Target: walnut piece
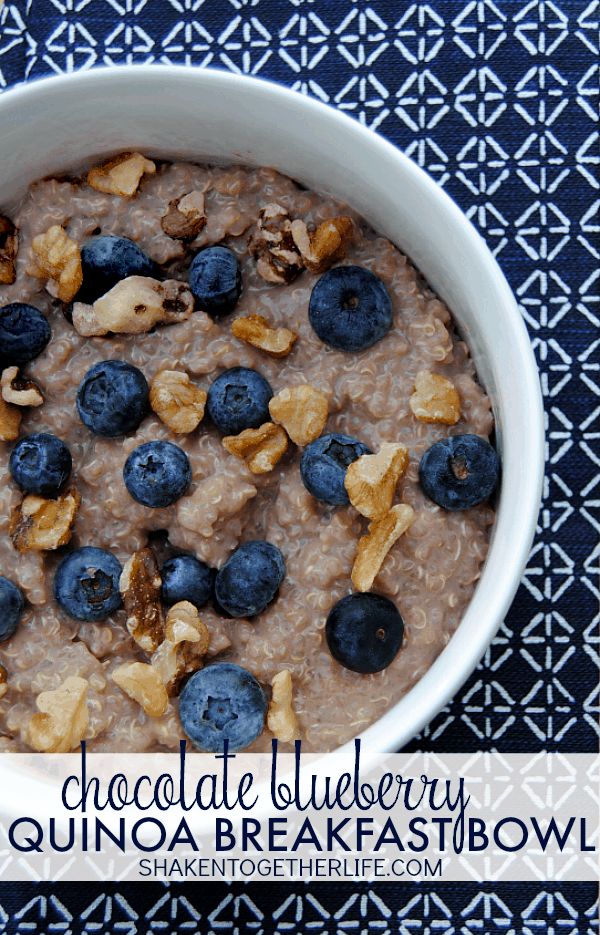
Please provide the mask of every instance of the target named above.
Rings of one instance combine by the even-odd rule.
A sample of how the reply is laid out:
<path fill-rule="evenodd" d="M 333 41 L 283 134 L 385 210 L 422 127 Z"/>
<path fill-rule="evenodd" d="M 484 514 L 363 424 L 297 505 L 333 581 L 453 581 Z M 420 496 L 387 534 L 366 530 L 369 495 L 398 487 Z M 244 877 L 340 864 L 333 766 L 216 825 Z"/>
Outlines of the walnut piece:
<path fill-rule="evenodd" d="M 206 225 L 207 219 L 203 192 L 197 191 L 191 191 L 170 202 L 167 213 L 161 218 L 161 226 L 166 235 L 173 239 L 188 242 L 194 239 L 203 229 Z"/>
<path fill-rule="evenodd" d="M 200 619 L 197 608 L 189 602 L 183 601 L 172 606 L 167 615 L 165 632 L 166 638 L 151 657 L 152 665 L 160 674 L 169 696 L 178 693 L 180 683 L 183 677 L 201 668 L 203 664 L 202 659 L 209 649 L 210 638 L 208 629 Z"/>
<path fill-rule="evenodd" d="M 149 277 L 132 276 L 118 282 L 112 289 L 94 302 L 93 306 L 75 302 L 73 308 L 73 325 L 79 333 L 85 336 L 102 336 L 108 333 L 135 334 L 148 332 L 157 324 L 172 324 L 185 321 L 194 310 L 194 297 L 185 283 L 175 280 L 158 281 Z"/>
<path fill-rule="evenodd" d="M 379 453 L 372 455 L 363 455 L 350 464 L 346 472 L 345 486 L 352 504 L 362 515 L 371 519 L 380 519 L 390 510 L 397 482 L 406 469 L 408 462 L 408 449 L 401 443 L 382 443 Z"/>
<path fill-rule="evenodd" d="M 19 375 L 19 368 L 16 366 L 11 366 L 4 370 L 0 379 L 1 394 L 3 399 L 7 402 L 20 406 L 32 406 L 37 407 L 43 403 L 43 397 L 39 388 L 32 380 Z"/>
<path fill-rule="evenodd" d="M 72 528 L 82 497 L 73 486 L 55 499 L 48 499 L 35 495 L 27 495 L 16 509 L 12 519 L 9 532 L 13 546 L 18 552 L 23 553 L 33 550 L 54 550 L 68 543 L 72 535 Z"/>
<path fill-rule="evenodd" d="M 274 358 L 281 358 L 288 355 L 296 338 L 296 334 L 285 328 L 271 329 L 265 319 L 259 315 L 253 315 L 243 318 L 237 319 L 232 322 L 232 331 L 235 337 L 242 339 L 247 343 L 267 353 Z"/>
<path fill-rule="evenodd" d="M 415 391 L 409 401 L 410 407 L 416 418 L 427 423 L 439 422 L 449 425 L 455 424 L 459 418 L 459 410 L 460 402 L 458 394 L 452 382 L 443 376 L 433 373 L 427 370 L 423 370 L 418 373 L 415 380 Z"/>
<path fill-rule="evenodd" d="M 67 236 L 63 227 L 54 224 L 48 231 L 33 238 L 32 249 L 35 255 L 26 270 L 27 274 L 34 277 L 48 279 L 46 287 L 50 294 L 64 302 L 70 302 L 79 290 L 83 281 L 80 251 L 78 244 Z"/>
<path fill-rule="evenodd" d="M 119 582 L 120 589 L 127 614 L 127 629 L 138 645 L 149 654 L 154 652 L 164 638 L 164 622 L 160 595 L 161 581 L 155 557 L 151 549 L 147 548 L 133 554 L 124 567 Z"/>
<path fill-rule="evenodd" d="M 15 262 L 18 252 L 18 247 L 19 243 L 17 230 L 11 220 L 5 216 L 0 215 L 0 283 L 8 285 L 13 284 L 16 278 L 16 271 Z"/>
<path fill-rule="evenodd" d="M 28 728 L 30 745 L 36 750 L 51 753 L 64 753 L 78 747 L 90 722 L 86 700 L 88 681 L 78 676 L 73 676 L 66 679 L 59 689 L 42 692 L 35 700 L 40 713 L 35 714 L 29 722 Z"/>
<path fill-rule="evenodd" d="M 15 440 L 19 434 L 19 430 L 22 417 L 22 413 L 20 408 L 5 401 L 0 393 L 0 440 L 5 441 Z"/>
<path fill-rule="evenodd" d="M 198 387 L 190 381 L 189 376 L 184 372 L 165 370 L 159 372 L 152 381 L 150 387 L 150 404 L 152 409 L 164 423 L 174 432 L 180 434 L 186 434 L 192 432 L 198 425 L 203 418 L 207 396 L 206 391 Z"/>
<path fill-rule="evenodd" d="M 358 545 L 358 551 L 352 571 L 352 581 L 357 590 L 362 592 L 367 591 L 371 588 L 387 554 L 397 539 L 410 527 L 415 517 L 414 511 L 409 505 L 399 504 L 392 508 L 383 518 L 370 523 L 368 535 L 360 538 Z"/>
<path fill-rule="evenodd" d="M 156 170 L 155 164 L 139 153 L 125 153 L 107 162 L 100 167 L 93 168 L 88 174 L 88 182 L 93 189 L 110 194 L 115 194 L 127 197 L 134 195 L 138 188 L 143 174 L 154 174 Z"/>
<path fill-rule="evenodd" d="M 166 712 L 168 704 L 168 695 L 159 672 L 150 664 L 138 662 L 124 663 L 111 673 L 111 677 L 127 695 L 140 704 L 146 714 L 152 717 L 159 717 Z"/>
<path fill-rule="evenodd" d="M 347 216 L 340 216 L 321 223 L 313 232 L 309 231 L 305 222 L 301 220 L 294 220 L 290 228 L 293 240 L 301 255 L 307 269 L 314 273 L 323 273 L 335 262 L 343 258 L 348 244 L 353 234 L 353 227 L 351 219 Z"/>
<path fill-rule="evenodd" d="M 271 471 L 287 449 L 288 443 L 286 432 L 279 426 L 269 422 L 256 429 L 246 429 L 235 436 L 227 436 L 222 439 L 223 446 L 232 454 L 245 460 L 250 471 L 255 474 L 261 474 Z"/>
<path fill-rule="evenodd" d="M 272 687 L 272 699 L 269 705 L 267 717 L 267 726 L 278 741 L 290 743 L 301 737 L 297 718 L 292 706 L 292 682 L 289 670 L 283 670 L 274 677 L 271 683 Z"/>
<path fill-rule="evenodd" d="M 7 673 L 5 668 L 0 664 L 0 699 L 5 695 L 8 690 L 7 679 Z"/>
<path fill-rule="evenodd" d="M 287 210 L 278 204 L 270 203 L 261 210 L 256 229 L 249 244 L 250 254 L 257 259 L 257 272 L 267 281 L 273 283 L 290 283 L 300 274 L 304 265 L 302 258 L 294 242 L 291 232 L 291 221 Z"/>
<path fill-rule="evenodd" d="M 326 397 L 311 386 L 303 385 L 297 387 L 285 388 L 272 398 L 269 403 L 269 412 L 274 422 L 283 426 L 291 440 L 297 445 L 304 446 L 320 436 L 326 424 L 328 413 L 328 405 Z"/>

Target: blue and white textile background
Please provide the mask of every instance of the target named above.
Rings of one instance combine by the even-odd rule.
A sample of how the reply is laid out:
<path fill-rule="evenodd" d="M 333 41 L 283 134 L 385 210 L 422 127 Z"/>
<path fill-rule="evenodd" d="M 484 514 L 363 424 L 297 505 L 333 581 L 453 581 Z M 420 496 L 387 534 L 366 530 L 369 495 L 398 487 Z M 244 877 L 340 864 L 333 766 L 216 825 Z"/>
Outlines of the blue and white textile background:
<path fill-rule="evenodd" d="M 519 593 L 496 640 L 465 687 L 409 748 L 443 752 L 477 750 L 592 752 L 598 747 L 598 661 L 597 608 L 599 469 L 599 216 L 598 47 L 600 0 L 221 0 L 6 0 L 0 16 L 0 89 L 53 73 L 126 63 L 168 63 L 221 68 L 275 80 L 349 113 L 409 153 L 454 198 L 485 237 L 517 295 L 539 364 L 546 408 L 548 457 L 544 500 L 537 537 Z M 309 887 L 295 884 L 305 902 L 293 900 L 294 886 L 237 886 L 211 896 L 201 922 L 179 902 L 164 917 L 145 915 L 166 890 L 147 882 L 142 895 L 130 889 L 128 910 L 114 897 L 111 910 L 97 908 L 99 928 L 144 928 L 193 926 L 207 932 L 214 926 L 207 917 L 230 894 L 220 927 L 251 930 L 314 927 L 320 932 L 367 926 L 403 932 L 438 927 L 446 932 L 482 930 L 591 932 L 598 919 L 593 886 L 547 886 L 430 884 L 394 891 L 385 886 Z M 35 889 L 60 903 L 38 901 L 25 911 L 34 894 L 15 884 L 9 909 L 6 892 L 0 893 L 0 923 L 22 929 L 30 915 L 42 930 L 54 913 L 55 931 L 89 928 L 93 914 L 76 887 Z M 276 914 L 289 896 L 289 907 Z"/>

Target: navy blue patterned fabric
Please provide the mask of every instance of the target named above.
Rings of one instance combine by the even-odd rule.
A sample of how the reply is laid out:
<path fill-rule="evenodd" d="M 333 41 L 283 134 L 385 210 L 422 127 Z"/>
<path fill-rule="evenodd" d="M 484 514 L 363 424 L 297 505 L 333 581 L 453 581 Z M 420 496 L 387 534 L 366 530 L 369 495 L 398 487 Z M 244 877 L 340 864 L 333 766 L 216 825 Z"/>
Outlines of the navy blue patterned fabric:
<path fill-rule="evenodd" d="M 518 297 L 539 364 L 546 407 L 548 456 L 544 500 L 536 540 L 520 590 L 501 631 L 473 676 L 409 748 L 463 752 L 476 749 L 590 751 L 598 749 L 597 591 L 599 474 L 598 439 L 599 210 L 598 151 L 598 0 L 431 0 L 425 3 L 405 0 L 11 0 L 5 0 L 0 19 L 0 88 L 50 74 L 124 63 L 168 63 L 215 67 L 275 80 L 345 111 L 404 149 L 450 193 L 485 237 Z"/>

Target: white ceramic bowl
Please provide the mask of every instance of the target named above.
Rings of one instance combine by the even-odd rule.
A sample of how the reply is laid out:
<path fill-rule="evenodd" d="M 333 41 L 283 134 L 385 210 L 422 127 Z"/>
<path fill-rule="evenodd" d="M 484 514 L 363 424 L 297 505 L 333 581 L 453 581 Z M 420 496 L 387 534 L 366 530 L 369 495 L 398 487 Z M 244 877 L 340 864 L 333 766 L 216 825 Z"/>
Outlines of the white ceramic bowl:
<path fill-rule="evenodd" d="M 529 552 L 539 508 L 543 470 L 543 413 L 536 365 L 525 328 L 508 284 L 481 237 L 447 195 L 416 165 L 385 140 L 334 109 L 273 84 L 218 71 L 156 66 L 134 66 L 92 71 L 42 80 L 0 95 L 0 206 L 7 211 L 37 178 L 97 164 L 99 157 L 137 148 L 149 157 L 267 165 L 347 202 L 411 258 L 452 311 L 470 347 L 480 378 L 492 400 L 504 475 L 490 549 L 477 590 L 458 629 L 443 653 L 409 694 L 362 735 L 364 755 L 395 750 L 407 742 L 442 708 L 472 672 L 497 630 L 515 594 Z"/>

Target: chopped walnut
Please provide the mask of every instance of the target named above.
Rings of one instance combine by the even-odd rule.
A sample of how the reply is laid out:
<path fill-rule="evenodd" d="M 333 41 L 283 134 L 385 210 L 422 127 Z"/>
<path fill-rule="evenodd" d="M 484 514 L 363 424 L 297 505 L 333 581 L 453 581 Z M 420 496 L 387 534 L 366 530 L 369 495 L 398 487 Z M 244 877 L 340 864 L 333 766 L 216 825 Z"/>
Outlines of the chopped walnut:
<path fill-rule="evenodd" d="M 0 440 L 5 441 L 10 441 L 18 438 L 20 425 L 22 417 L 22 413 L 20 408 L 5 401 L 0 393 Z"/>
<path fill-rule="evenodd" d="M 122 154 L 99 167 L 93 168 L 88 174 L 88 182 L 93 189 L 110 194 L 115 194 L 127 197 L 134 195 L 138 188 L 143 174 L 154 174 L 156 170 L 156 165 L 138 152 Z"/>
<path fill-rule="evenodd" d="M 283 426 L 291 440 L 297 445 L 304 446 L 320 436 L 326 424 L 328 413 L 328 405 L 326 397 L 311 386 L 303 385 L 295 387 L 283 389 L 269 401 L 269 411 L 273 421 Z"/>
<path fill-rule="evenodd" d="M 150 404 L 152 409 L 165 424 L 174 432 L 180 434 L 186 434 L 192 432 L 198 425 L 203 418 L 207 396 L 206 391 L 193 384 L 186 373 L 177 371 L 164 370 L 159 372 L 152 381 L 150 387 Z"/>
<path fill-rule="evenodd" d="M 382 443 L 380 451 L 373 455 L 363 455 L 350 464 L 346 472 L 345 486 L 352 504 L 362 515 L 371 519 L 380 519 L 390 510 L 397 482 L 406 469 L 408 462 L 408 449 L 401 443 Z"/>
<path fill-rule="evenodd" d="M 148 653 L 153 653 L 164 638 L 164 622 L 161 603 L 161 581 L 155 556 L 150 549 L 146 548 L 133 554 L 124 567 L 120 578 L 119 585 L 127 615 L 127 628 L 138 645 Z"/>
<path fill-rule="evenodd" d="M 7 402 L 20 406 L 32 406 L 37 407 L 43 403 L 43 397 L 39 388 L 32 380 L 23 377 L 19 375 L 19 368 L 16 366 L 11 366 L 4 370 L 0 379 L 1 394 L 3 399 Z"/>
<path fill-rule="evenodd" d="M 210 639 L 209 632 L 205 624 L 200 620 L 197 608 L 189 602 L 183 601 L 172 606 L 167 614 L 166 629 L 166 638 L 154 653 L 151 660 L 154 667 L 160 674 L 169 695 L 177 694 L 181 680 L 186 676 L 201 668 L 203 664 L 202 658 L 208 651 Z"/>
<path fill-rule="evenodd" d="M 387 554 L 395 542 L 411 525 L 415 517 L 414 511 L 409 505 L 399 504 L 392 508 L 383 518 L 370 523 L 368 535 L 360 538 L 358 545 L 358 551 L 352 571 L 352 581 L 357 590 L 362 592 L 367 591 L 371 588 Z"/>
<path fill-rule="evenodd" d="M 289 670 L 283 670 L 274 677 L 271 683 L 272 687 L 272 699 L 269 705 L 267 717 L 267 726 L 278 741 L 290 743 L 301 737 L 297 718 L 292 706 L 292 682 Z"/>
<path fill-rule="evenodd" d="M 315 273 L 323 273 L 335 262 L 343 258 L 345 254 L 347 245 L 353 234 L 353 227 L 351 219 L 345 215 L 322 222 L 313 232 L 309 231 L 305 222 L 301 220 L 294 220 L 291 225 L 292 238 L 302 257 L 304 264 L 309 271 Z"/>
<path fill-rule="evenodd" d="M 232 322 L 232 331 L 235 337 L 242 339 L 247 343 L 267 353 L 274 358 L 281 358 L 288 355 L 296 338 L 294 333 L 284 327 L 275 329 L 270 328 L 266 320 L 261 315 L 254 315 L 243 318 L 237 319 Z"/>
<path fill-rule="evenodd" d="M 299 275 L 304 265 L 302 258 L 294 242 L 291 232 L 291 220 L 285 208 L 276 204 L 268 204 L 261 210 L 256 230 L 249 245 L 250 253 L 257 259 L 257 271 L 266 281 L 274 283 L 290 283 Z"/>
<path fill-rule="evenodd" d="M 288 442 L 286 432 L 279 426 L 269 422 L 256 429 L 246 429 L 235 436 L 227 436 L 222 439 L 223 446 L 232 454 L 245 460 L 250 471 L 255 474 L 261 474 L 271 471 L 287 449 Z"/>
<path fill-rule="evenodd" d="M 127 695 L 140 704 L 146 714 L 152 717 L 159 717 L 166 712 L 168 704 L 168 695 L 159 672 L 150 664 L 138 662 L 130 662 L 121 665 L 111 673 L 111 677 Z"/>
<path fill-rule="evenodd" d="M 40 713 L 34 715 L 29 722 L 28 728 L 30 745 L 36 750 L 51 753 L 65 753 L 78 747 L 88 726 L 89 717 L 86 699 L 88 681 L 78 676 L 73 676 L 66 679 L 58 690 L 42 692 L 35 700 Z"/>
<path fill-rule="evenodd" d="M 207 219 L 203 192 L 197 191 L 192 191 L 170 202 L 167 213 L 161 218 L 161 226 L 166 235 L 173 239 L 188 242 L 194 239 L 203 229 L 206 225 Z"/>
<path fill-rule="evenodd" d="M 16 278 L 16 274 L 15 261 L 17 256 L 19 243 L 17 230 L 11 220 L 4 216 L 0 215 L 0 283 L 10 285 L 14 283 Z"/>
<path fill-rule="evenodd" d="M 439 422 L 449 425 L 453 425 L 458 421 L 460 402 L 458 394 L 452 382 L 443 376 L 433 373 L 427 370 L 423 370 L 418 373 L 415 380 L 415 391 L 409 400 L 410 407 L 416 418 L 427 423 Z"/>
<path fill-rule="evenodd" d="M 16 509 L 12 519 L 9 532 L 14 548 L 19 552 L 23 553 L 33 550 L 54 550 L 68 543 L 72 535 L 72 528 L 82 497 L 74 487 L 54 499 L 48 499 L 35 495 L 27 495 Z"/>
<path fill-rule="evenodd" d="M 5 695 L 8 690 L 7 679 L 7 673 L 5 668 L 0 664 L 0 699 Z"/>
<path fill-rule="evenodd" d="M 32 249 L 35 255 L 32 260 L 32 264 L 25 269 L 28 275 L 39 278 L 45 278 L 49 280 L 46 286 L 48 293 L 64 302 L 70 302 L 79 290 L 83 281 L 80 251 L 78 244 L 67 236 L 65 230 L 60 225 L 54 225 L 44 234 L 40 234 L 32 239 Z"/>
<path fill-rule="evenodd" d="M 111 290 L 94 302 L 93 306 L 75 302 L 73 308 L 73 325 L 79 333 L 85 336 L 102 336 L 108 333 L 137 334 L 150 331 L 156 324 L 171 324 L 185 321 L 195 309 L 193 296 L 185 283 L 175 280 L 158 281 L 149 277 L 132 276 L 118 282 Z"/>

